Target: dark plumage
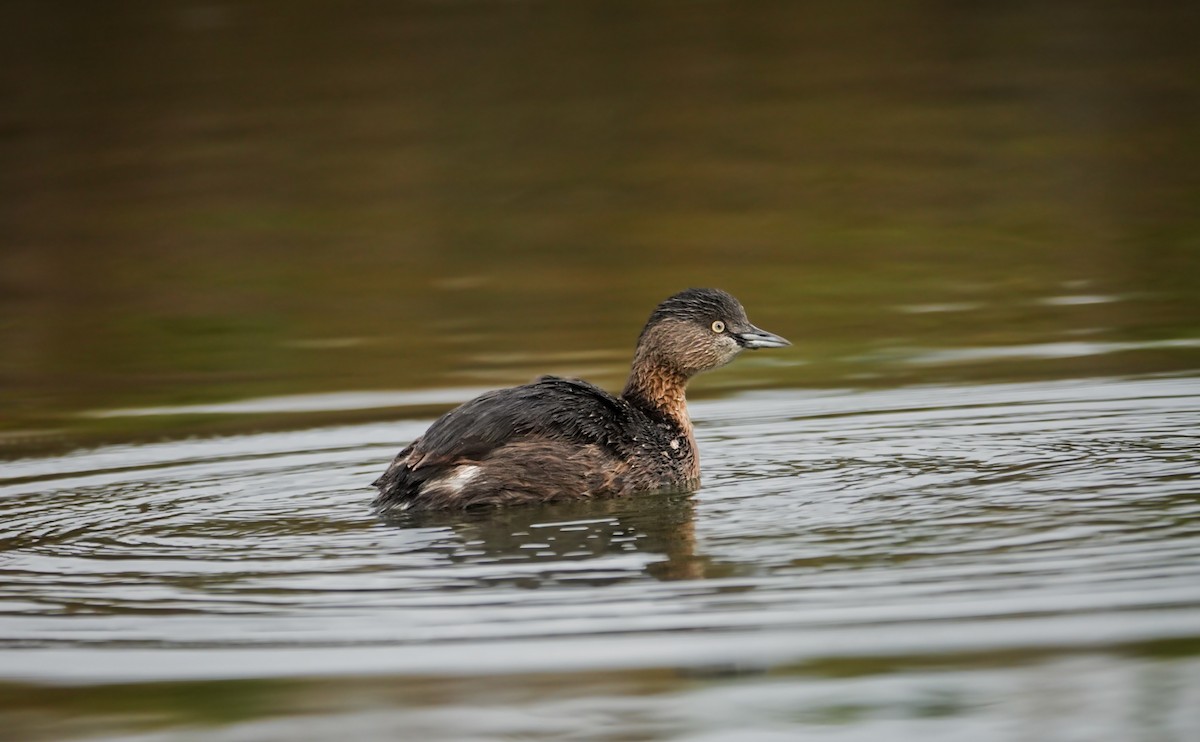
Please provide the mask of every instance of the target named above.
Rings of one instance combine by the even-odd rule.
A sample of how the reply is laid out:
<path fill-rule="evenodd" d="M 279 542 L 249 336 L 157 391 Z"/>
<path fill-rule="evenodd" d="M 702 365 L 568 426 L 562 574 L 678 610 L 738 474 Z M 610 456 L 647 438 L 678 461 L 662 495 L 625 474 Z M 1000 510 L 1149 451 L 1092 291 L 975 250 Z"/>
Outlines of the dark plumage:
<path fill-rule="evenodd" d="M 690 289 L 670 297 L 657 307 L 640 334 L 629 379 L 619 398 L 581 380 L 545 376 L 530 384 L 489 392 L 458 407 L 433 423 L 423 436 L 401 451 L 373 485 L 380 491 L 373 504 L 378 512 L 496 505 L 626 495 L 644 491 L 693 489 L 699 482 L 699 461 L 684 396 L 687 380 L 696 373 L 723 365 L 745 348 L 782 347 L 789 342 L 750 324 L 741 305 L 730 295 L 717 289 Z"/>

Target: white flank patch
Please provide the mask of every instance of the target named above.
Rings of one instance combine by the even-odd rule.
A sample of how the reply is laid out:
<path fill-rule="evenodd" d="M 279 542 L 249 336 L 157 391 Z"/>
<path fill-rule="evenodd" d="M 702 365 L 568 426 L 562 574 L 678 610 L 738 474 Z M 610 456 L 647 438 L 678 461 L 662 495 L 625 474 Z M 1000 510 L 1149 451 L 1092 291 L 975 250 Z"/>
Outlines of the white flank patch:
<path fill-rule="evenodd" d="M 447 488 L 452 493 L 459 493 L 467 483 L 471 481 L 480 472 L 480 467 L 476 465 L 464 465 L 457 468 L 449 475 L 438 482 L 441 485 Z"/>
<path fill-rule="evenodd" d="M 670 447 L 676 451 L 680 446 L 679 439 L 672 439 L 670 442 Z"/>

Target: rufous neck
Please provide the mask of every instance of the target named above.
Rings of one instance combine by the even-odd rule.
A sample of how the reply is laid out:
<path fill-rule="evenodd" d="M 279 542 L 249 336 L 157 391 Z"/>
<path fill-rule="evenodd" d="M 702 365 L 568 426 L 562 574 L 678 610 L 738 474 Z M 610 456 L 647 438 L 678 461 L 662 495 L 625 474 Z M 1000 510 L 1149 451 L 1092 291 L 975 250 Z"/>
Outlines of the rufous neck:
<path fill-rule="evenodd" d="M 639 353 L 635 359 L 628 379 L 621 396 L 637 406 L 654 411 L 671 418 L 684 429 L 691 428 L 687 412 L 685 395 L 688 378 L 683 374 Z"/>

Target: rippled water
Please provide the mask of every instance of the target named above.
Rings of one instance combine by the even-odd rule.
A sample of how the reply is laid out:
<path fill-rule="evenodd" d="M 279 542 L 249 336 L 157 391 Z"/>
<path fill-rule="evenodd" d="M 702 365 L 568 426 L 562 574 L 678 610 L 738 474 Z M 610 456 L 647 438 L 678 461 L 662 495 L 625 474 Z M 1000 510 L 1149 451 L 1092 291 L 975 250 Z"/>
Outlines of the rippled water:
<path fill-rule="evenodd" d="M 85 716 L 110 720 L 115 734 L 169 735 L 173 725 L 201 724 L 219 739 L 316 739 L 346 728 L 363 737 L 418 731 L 426 739 L 534 735 L 588 739 L 792 739 L 797 735 L 852 739 L 1107 739 L 1186 740 L 1200 731 L 1200 378 L 1168 377 L 820 392 L 769 391 L 692 404 L 704 465 L 703 487 L 696 494 L 528 508 L 383 523 L 371 516 L 367 484 L 395 451 L 427 423 L 417 421 L 112 447 L 7 463 L 0 476 L 0 675 L 21 683 L 1 712 L 36 733 L 64 714 L 43 684 L 89 684 L 181 681 L 195 699 L 260 699 L 232 717 L 205 713 L 203 701 L 149 701 L 160 729 L 147 731 L 93 698 Z"/>

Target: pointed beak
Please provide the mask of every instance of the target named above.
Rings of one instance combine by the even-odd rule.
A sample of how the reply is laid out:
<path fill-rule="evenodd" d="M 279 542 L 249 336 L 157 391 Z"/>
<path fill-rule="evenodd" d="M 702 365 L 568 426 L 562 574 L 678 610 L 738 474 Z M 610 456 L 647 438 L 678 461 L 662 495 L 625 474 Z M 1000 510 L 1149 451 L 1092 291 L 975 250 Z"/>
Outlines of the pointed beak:
<path fill-rule="evenodd" d="M 777 348 L 791 346 L 790 342 L 784 338 L 751 325 L 748 330 L 736 334 L 741 346 L 750 349 Z"/>

